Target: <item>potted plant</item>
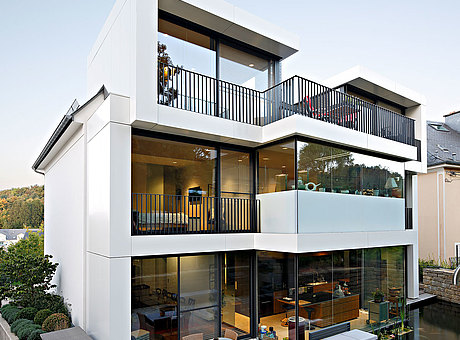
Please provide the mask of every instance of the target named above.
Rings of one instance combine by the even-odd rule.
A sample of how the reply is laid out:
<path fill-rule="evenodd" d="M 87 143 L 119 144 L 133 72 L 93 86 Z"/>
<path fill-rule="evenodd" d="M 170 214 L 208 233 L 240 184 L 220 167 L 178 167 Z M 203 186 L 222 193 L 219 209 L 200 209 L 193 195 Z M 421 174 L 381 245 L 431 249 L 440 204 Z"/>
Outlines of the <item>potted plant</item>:
<path fill-rule="evenodd" d="M 385 296 L 383 292 L 379 289 L 378 288 L 372 293 L 373 299 L 373 301 L 376 303 L 380 303 L 384 301 Z"/>

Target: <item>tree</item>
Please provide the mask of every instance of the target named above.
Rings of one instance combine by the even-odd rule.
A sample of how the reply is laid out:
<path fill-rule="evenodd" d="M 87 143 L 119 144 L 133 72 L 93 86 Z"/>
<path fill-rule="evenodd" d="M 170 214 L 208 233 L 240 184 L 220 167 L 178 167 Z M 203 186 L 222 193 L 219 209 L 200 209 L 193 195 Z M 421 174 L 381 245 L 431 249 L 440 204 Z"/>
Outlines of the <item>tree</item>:
<path fill-rule="evenodd" d="M 2 299 L 8 298 L 23 306 L 29 306 L 33 304 L 35 300 L 43 297 L 49 289 L 56 287 L 51 282 L 58 265 L 58 264 L 51 261 L 52 256 L 43 254 L 43 235 L 30 234 L 29 238 L 21 240 L 15 244 L 8 247 L 7 250 L 2 250 L 0 254 L 0 275 L 1 280 L 0 295 Z"/>

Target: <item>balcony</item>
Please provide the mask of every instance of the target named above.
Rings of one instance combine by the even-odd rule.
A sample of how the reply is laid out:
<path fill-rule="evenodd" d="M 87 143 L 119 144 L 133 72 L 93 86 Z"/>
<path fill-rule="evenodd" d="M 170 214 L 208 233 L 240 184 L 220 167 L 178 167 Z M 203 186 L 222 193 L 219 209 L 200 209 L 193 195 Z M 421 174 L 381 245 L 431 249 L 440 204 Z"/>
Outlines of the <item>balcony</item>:
<path fill-rule="evenodd" d="M 158 235 L 191 234 L 234 233 L 253 233 L 259 231 L 259 201 L 254 199 L 240 198 L 212 197 L 155 194 L 133 193 L 132 198 L 132 235 Z"/>
<path fill-rule="evenodd" d="M 159 104 L 207 115 L 215 116 L 243 123 L 260 126 L 264 126 L 296 114 L 379 137 L 414 146 L 416 145 L 414 127 L 416 123 L 413 119 L 360 99 L 297 76 L 288 79 L 264 91 L 258 91 L 217 79 L 178 67 L 158 62 L 159 73 L 158 98 Z"/>

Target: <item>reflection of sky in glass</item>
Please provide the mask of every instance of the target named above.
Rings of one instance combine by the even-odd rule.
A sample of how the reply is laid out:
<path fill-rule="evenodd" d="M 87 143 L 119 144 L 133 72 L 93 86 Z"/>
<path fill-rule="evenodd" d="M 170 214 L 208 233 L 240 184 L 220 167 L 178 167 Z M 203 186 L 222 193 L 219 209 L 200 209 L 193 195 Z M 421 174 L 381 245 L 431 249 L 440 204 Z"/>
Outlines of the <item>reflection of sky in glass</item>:
<path fill-rule="evenodd" d="M 244 65 L 222 58 L 220 60 L 220 78 L 223 80 L 240 85 L 245 87 L 262 91 L 268 88 L 268 68 L 264 71 L 260 71 L 251 67 Z"/>
<path fill-rule="evenodd" d="M 403 176 L 404 170 L 404 165 L 401 163 L 376 157 L 361 154 L 357 153 L 351 153 L 353 159 L 355 164 L 363 164 L 369 167 L 380 166 L 380 168 L 387 169 L 391 172 L 397 172 Z"/>
<path fill-rule="evenodd" d="M 214 77 L 216 76 L 215 67 L 216 58 L 215 51 L 199 46 L 159 32 L 158 35 L 158 42 L 164 44 L 167 46 L 166 52 L 171 58 L 173 65 L 180 66 L 188 70 Z"/>

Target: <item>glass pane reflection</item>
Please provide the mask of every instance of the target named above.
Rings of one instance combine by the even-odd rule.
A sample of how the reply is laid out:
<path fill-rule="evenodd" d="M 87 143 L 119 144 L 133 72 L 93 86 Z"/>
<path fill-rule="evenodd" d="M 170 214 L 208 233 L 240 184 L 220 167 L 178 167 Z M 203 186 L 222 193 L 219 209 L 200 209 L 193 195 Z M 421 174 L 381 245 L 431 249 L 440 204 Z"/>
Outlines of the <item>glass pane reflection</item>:
<path fill-rule="evenodd" d="M 298 189 L 311 191 L 361 195 L 388 197 L 403 198 L 404 178 L 404 163 L 393 161 L 349 151 L 344 149 L 327 146 L 316 143 L 306 142 L 298 142 L 297 147 L 297 155 Z"/>

